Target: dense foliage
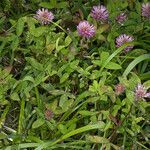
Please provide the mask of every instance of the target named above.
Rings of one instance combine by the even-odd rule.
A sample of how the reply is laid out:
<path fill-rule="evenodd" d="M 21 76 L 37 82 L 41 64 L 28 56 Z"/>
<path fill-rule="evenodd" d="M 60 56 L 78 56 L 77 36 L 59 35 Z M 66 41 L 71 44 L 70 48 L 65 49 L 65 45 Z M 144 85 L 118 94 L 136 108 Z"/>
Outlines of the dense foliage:
<path fill-rule="evenodd" d="M 149 102 L 150 94 L 149 90 L 150 86 L 150 66 L 149 62 L 150 58 L 150 3 L 146 0 L 143 1 L 137 0 L 44 0 L 2 0 L 0 3 L 0 149 L 6 150 L 31 149 L 39 150 L 46 149 L 61 149 L 70 150 L 74 149 L 99 150 L 120 149 L 129 150 L 127 149 L 140 150 L 149 149 L 150 128 L 149 111 L 150 104 Z"/>

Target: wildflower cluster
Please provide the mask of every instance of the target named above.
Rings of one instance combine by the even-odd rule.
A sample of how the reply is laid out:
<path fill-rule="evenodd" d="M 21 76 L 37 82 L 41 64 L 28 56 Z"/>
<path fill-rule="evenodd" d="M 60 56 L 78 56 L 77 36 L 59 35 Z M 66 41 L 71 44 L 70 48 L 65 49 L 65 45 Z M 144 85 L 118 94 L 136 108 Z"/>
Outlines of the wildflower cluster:
<path fill-rule="evenodd" d="M 97 6 L 94 6 L 92 10 L 91 11 L 91 16 L 98 21 L 104 22 L 108 21 L 108 17 L 109 17 L 108 11 L 105 6 L 101 5 Z"/>
<path fill-rule="evenodd" d="M 145 101 L 145 98 L 150 98 L 150 92 L 147 92 L 148 88 L 147 88 L 143 85 L 140 83 L 139 83 L 134 90 L 134 94 L 135 98 L 136 101 L 141 100 Z M 126 90 L 124 85 L 120 83 L 116 85 L 115 86 L 115 91 L 116 95 L 120 95 L 124 93 L 125 91 Z"/>
<path fill-rule="evenodd" d="M 88 39 L 93 37 L 96 33 L 96 27 L 92 24 L 91 24 L 87 21 L 86 20 L 79 22 L 79 23 L 77 27 L 78 34 L 82 37 L 84 37 Z M 96 21 L 100 21 L 102 23 L 108 22 L 109 14 L 109 13 L 106 7 L 102 5 L 97 5 L 99 6 L 93 6 L 93 7 L 90 14 L 92 18 L 96 20 Z M 46 9 L 42 8 L 37 11 L 36 14 L 35 18 L 40 21 L 43 25 L 46 24 L 48 24 L 53 21 L 54 17 L 53 13 L 49 11 Z M 134 41 L 134 38 L 131 36 L 126 34 L 122 34 L 116 38 L 116 47 L 118 48 L 124 44 L 130 42 Z M 150 3 L 145 3 L 147 4 L 142 4 L 142 16 L 146 18 L 150 19 Z M 116 21 L 120 24 L 121 24 L 127 19 L 127 15 L 123 12 L 116 17 Z M 126 52 L 127 52 L 133 49 L 133 46 L 128 46 L 123 50 Z"/>
<path fill-rule="evenodd" d="M 9 149 L 14 149 L 15 145 L 27 149 L 67 149 L 74 150 L 83 149 L 87 150 L 94 149 L 122 149 L 126 150 L 131 149 L 148 149 L 149 144 L 147 132 L 149 128 L 149 123 L 147 119 L 149 116 L 149 102 L 150 98 L 149 61 L 150 56 L 149 52 L 150 24 L 150 4 L 149 0 L 144 0 L 143 4 L 141 0 L 53 0 L 20 0 L 19 3 L 14 4 L 14 0 L 1 0 L 0 7 L 0 93 L 0 150 Z M 99 1 L 99 5 L 94 4 Z M 37 9 L 38 5 L 42 7 Z M 36 12 L 32 15 L 32 11 Z"/>
<path fill-rule="evenodd" d="M 95 27 L 93 25 L 89 25 L 91 24 L 87 21 L 81 21 L 77 27 L 77 32 L 78 30 L 79 35 L 84 37 L 89 38 L 93 37 L 95 34 Z"/>
<path fill-rule="evenodd" d="M 48 9 L 41 8 L 43 9 L 39 9 L 36 13 L 36 14 L 35 18 L 40 21 L 43 25 L 46 24 L 44 25 L 48 24 L 53 21 L 54 17 L 53 13 L 49 11 L 48 10 Z"/>
<path fill-rule="evenodd" d="M 142 16 L 148 19 L 150 19 L 150 1 L 149 3 L 143 4 L 142 5 Z"/>
<path fill-rule="evenodd" d="M 96 27 L 92 24 L 86 20 L 81 20 L 77 26 L 77 31 L 79 35 L 81 37 L 89 39 L 95 36 L 96 32 Z M 109 23 L 109 12 L 105 6 L 103 5 L 99 5 L 97 6 L 93 6 L 92 10 L 91 8 L 90 16 L 98 22 L 103 23 L 101 24 L 108 23 Z M 42 8 L 37 11 L 36 14 L 35 18 L 41 22 L 41 24 L 45 25 L 48 24 L 53 21 L 54 17 L 53 13 L 47 9 Z M 133 36 L 126 34 L 122 34 L 117 37 L 116 38 L 115 42 L 116 44 L 116 48 L 118 48 L 125 44 L 125 43 L 132 42 L 135 40 Z M 135 98 L 138 99 L 143 99 L 147 97 L 150 97 L 150 93 L 146 91 L 148 90 L 141 84 L 138 84 L 135 90 Z M 141 16 L 145 18 L 150 19 L 150 3 L 143 3 L 141 9 Z M 127 19 L 127 15 L 125 12 L 121 12 L 121 13 L 117 15 L 115 19 L 118 24 L 122 25 Z M 125 92 L 125 87 L 121 84 L 117 84 L 115 87 L 115 92 L 118 96 L 119 95 Z M 125 52 L 128 52 L 133 49 L 133 46 L 126 46 L 124 49 Z"/>
<path fill-rule="evenodd" d="M 127 17 L 126 13 L 123 13 L 119 14 L 116 18 L 117 23 L 122 24 L 126 21 Z"/>
<path fill-rule="evenodd" d="M 128 42 L 132 42 L 134 39 L 132 36 L 124 34 L 120 35 L 120 36 L 116 38 L 116 47 L 118 47 L 118 48 L 124 44 Z M 128 46 L 124 49 L 127 53 L 129 51 L 134 47 L 132 46 Z"/>
<path fill-rule="evenodd" d="M 150 98 L 150 92 L 147 92 L 147 88 L 141 84 L 138 84 L 135 90 L 135 96 L 136 100 L 142 99 L 143 101 L 144 99 L 145 98 Z"/>

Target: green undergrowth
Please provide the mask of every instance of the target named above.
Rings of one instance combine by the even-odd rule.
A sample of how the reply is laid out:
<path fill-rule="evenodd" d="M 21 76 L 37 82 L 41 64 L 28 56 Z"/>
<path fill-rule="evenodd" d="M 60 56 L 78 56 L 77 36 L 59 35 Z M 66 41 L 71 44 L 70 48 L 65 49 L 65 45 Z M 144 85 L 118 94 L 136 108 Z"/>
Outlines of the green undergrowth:
<path fill-rule="evenodd" d="M 3 0 L 0 3 L 0 149 L 5 150 L 41 150 L 45 149 L 68 150 L 83 150 L 109 150 L 113 149 L 118 150 L 149 150 L 149 145 L 150 132 L 149 119 L 150 108 L 149 97 L 136 100 L 136 88 L 138 84 L 142 84 L 148 92 L 150 84 L 150 20 L 146 19 L 141 16 L 141 4 L 149 2 L 146 0 L 142 1 L 134 0 L 123 1 L 117 0 L 61 0 L 63 1 L 55 0 L 31 0 L 30 2 L 26 0 Z M 76 27 L 81 20 L 87 20 L 96 26 L 97 30 L 96 35 L 89 39 L 79 37 Z M 102 24 L 93 19 L 90 15 L 92 7 L 99 4 L 99 2 L 107 7 L 109 14 L 109 18 L 108 22 Z M 36 12 L 40 8 L 46 8 L 53 12 L 55 19 L 48 25 L 41 25 L 39 21 L 34 17 Z M 116 48 L 115 44 L 115 39 L 122 34 L 128 34 L 133 36 L 135 40 L 132 42 L 123 44 L 120 48 Z M 118 24 L 114 18 L 121 12 L 126 12 L 128 16 L 126 21 L 122 24 Z M 117 91 L 116 87 L 118 84 L 123 86 L 123 92 Z M 123 51 L 128 46 L 133 46 L 133 49 L 128 52 Z"/>

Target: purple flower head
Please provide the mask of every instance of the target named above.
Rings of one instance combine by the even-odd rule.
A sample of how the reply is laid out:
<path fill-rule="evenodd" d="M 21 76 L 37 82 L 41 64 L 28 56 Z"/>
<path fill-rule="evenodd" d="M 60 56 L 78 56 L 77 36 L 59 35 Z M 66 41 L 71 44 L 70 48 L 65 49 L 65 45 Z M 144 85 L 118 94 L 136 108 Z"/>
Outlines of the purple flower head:
<path fill-rule="evenodd" d="M 97 6 L 93 6 L 93 7 L 91 11 L 91 16 L 98 21 L 105 22 L 108 20 L 109 13 L 108 12 L 108 11 L 105 6 L 101 5 Z"/>
<path fill-rule="evenodd" d="M 125 22 L 127 18 L 127 15 L 124 13 L 119 14 L 116 18 L 116 20 L 119 24 L 123 24 L 123 22 Z"/>
<path fill-rule="evenodd" d="M 142 4 L 142 16 L 146 18 L 150 19 L 150 3 L 145 3 L 147 4 Z"/>
<path fill-rule="evenodd" d="M 46 119 L 49 120 L 52 118 L 53 118 L 54 114 L 50 109 L 46 109 L 48 110 L 45 110 L 44 114 Z"/>
<path fill-rule="evenodd" d="M 145 99 L 143 98 L 150 97 L 150 92 L 147 92 L 147 88 L 142 85 L 143 84 L 138 84 L 135 90 L 135 95 L 136 99 L 143 99 L 143 100 Z"/>
<path fill-rule="evenodd" d="M 125 43 L 134 41 L 134 38 L 132 36 L 124 34 L 120 35 L 120 36 L 116 38 L 116 47 L 120 47 L 121 46 Z M 127 52 L 131 50 L 133 47 L 134 46 L 127 46 L 124 50 Z"/>
<path fill-rule="evenodd" d="M 115 93 L 118 95 L 122 94 L 123 92 L 124 94 L 125 89 L 124 85 L 120 84 L 117 84 L 115 87 Z"/>
<path fill-rule="evenodd" d="M 94 25 L 89 25 L 91 24 L 87 21 L 82 21 L 78 24 L 77 28 L 78 34 L 83 37 L 90 38 L 94 36 L 95 34 L 95 29 Z"/>
<path fill-rule="evenodd" d="M 39 9 L 36 13 L 36 14 L 35 18 L 40 21 L 43 25 L 45 24 L 49 24 L 54 18 L 54 17 L 53 13 L 48 11 L 48 9 L 41 8 L 43 9 Z"/>

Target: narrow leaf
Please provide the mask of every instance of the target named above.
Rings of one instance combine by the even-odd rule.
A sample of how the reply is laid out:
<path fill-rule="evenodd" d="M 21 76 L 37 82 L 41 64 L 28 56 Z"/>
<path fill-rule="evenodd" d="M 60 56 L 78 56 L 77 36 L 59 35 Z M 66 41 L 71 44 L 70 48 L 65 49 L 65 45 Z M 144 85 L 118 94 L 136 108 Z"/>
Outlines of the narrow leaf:
<path fill-rule="evenodd" d="M 48 147 L 50 148 L 52 146 L 62 141 L 63 140 L 64 140 L 70 137 L 83 132 L 95 129 L 103 129 L 105 125 L 102 121 L 101 123 L 90 125 L 85 126 L 72 131 L 64 135 L 57 140 L 53 142 L 47 142 L 43 144 L 42 144 L 38 147 L 34 150 L 41 150 Z"/>
<path fill-rule="evenodd" d="M 130 63 L 126 69 L 123 74 L 123 76 L 127 76 L 135 66 L 139 63 L 144 60 L 150 60 L 150 54 L 145 54 L 143 55 L 142 55 L 138 57 Z"/>
<path fill-rule="evenodd" d="M 88 141 L 95 143 L 106 143 L 104 144 L 109 143 L 110 143 L 108 139 L 104 138 L 105 137 L 95 136 L 87 135 L 86 138 Z"/>
<path fill-rule="evenodd" d="M 60 83 L 62 83 L 68 79 L 69 75 L 68 73 L 64 73 L 62 77 L 60 79 Z"/>
<path fill-rule="evenodd" d="M 26 57 L 27 62 L 29 62 L 31 66 L 38 70 L 43 71 L 43 65 L 40 63 L 35 59 L 30 57 Z"/>
<path fill-rule="evenodd" d="M 17 21 L 16 33 L 19 37 L 22 33 L 24 28 L 25 20 L 26 22 L 26 17 L 21 17 L 23 18 L 19 18 L 18 23 Z"/>
<path fill-rule="evenodd" d="M 121 69 L 122 67 L 118 64 L 113 62 L 109 62 L 105 67 L 105 68 L 113 70 Z"/>
<path fill-rule="evenodd" d="M 39 127 L 43 125 L 45 122 L 43 119 L 38 119 L 33 123 L 32 128 L 34 128 L 34 129 Z"/>

